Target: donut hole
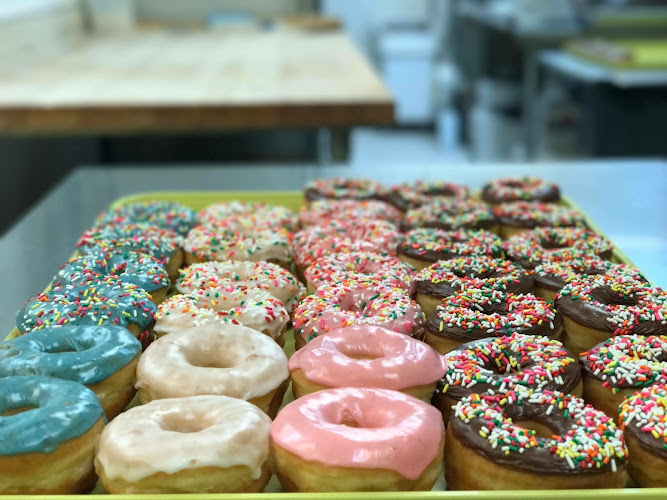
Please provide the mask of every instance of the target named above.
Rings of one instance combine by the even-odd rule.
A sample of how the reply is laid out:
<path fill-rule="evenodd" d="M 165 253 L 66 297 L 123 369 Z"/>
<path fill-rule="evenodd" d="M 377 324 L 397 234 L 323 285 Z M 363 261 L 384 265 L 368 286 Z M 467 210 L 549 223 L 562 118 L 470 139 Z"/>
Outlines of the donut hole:
<path fill-rule="evenodd" d="M 536 435 L 541 438 L 548 439 L 552 438 L 555 433 L 549 426 L 544 423 L 535 420 L 529 419 L 524 420 L 518 420 L 513 423 L 516 425 L 522 427 L 526 429 L 535 431 Z"/>
<path fill-rule="evenodd" d="M 69 346 L 54 346 L 50 348 L 45 350 L 46 353 L 53 354 L 69 353 L 74 352 L 80 352 L 75 349 Z"/>
<path fill-rule="evenodd" d="M 515 358 L 505 356 L 501 362 L 497 362 L 497 358 L 496 358 L 483 366 L 496 374 L 501 375 L 516 373 L 522 370 L 522 368 Z"/>
<path fill-rule="evenodd" d="M 24 407 L 10 408 L 9 408 L 0 412 L 0 417 L 5 417 L 14 415 L 26 412 L 37 409 L 39 408 L 35 406 L 22 406 Z"/>
<path fill-rule="evenodd" d="M 346 346 L 339 350 L 343 355 L 349 358 L 357 360 L 372 360 L 384 357 L 384 353 L 379 350 L 374 349 L 370 346 Z"/>
<path fill-rule="evenodd" d="M 567 248 L 571 247 L 570 246 L 565 240 L 561 243 L 560 243 L 554 240 L 545 240 L 547 241 L 542 241 L 540 242 L 542 247 L 546 250 L 557 250 Z"/>
<path fill-rule="evenodd" d="M 195 367 L 204 368 L 209 368 L 222 369 L 235 367 L 238 363 L 238 359 L 228 352 L 224 351 L 214 353 L 202 346 L 198 346 L 199 348 L 190 349 L 184 353 L 187 363 Z"/>
<path fill-rule="evenodd" d="M 192 415 L 173 412 L 163 415 L 160 426 L 164 431 L 183 433 L 196 433 L 202 431 L 210 426 L 207 420 L 202 418 L 198 418 Z"/>

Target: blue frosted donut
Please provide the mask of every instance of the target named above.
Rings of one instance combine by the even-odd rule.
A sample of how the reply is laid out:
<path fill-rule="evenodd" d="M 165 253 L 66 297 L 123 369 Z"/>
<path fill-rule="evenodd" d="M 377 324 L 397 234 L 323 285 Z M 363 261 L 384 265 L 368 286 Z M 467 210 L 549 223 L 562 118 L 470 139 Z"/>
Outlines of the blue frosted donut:
<path fill-rule="evenodd" d="M 98 280 L 91 278 L 81 283 L 56 286 L 27 301 L 23 308 L 17 313 L 17 327 L 21 332 L 26 333 L 48 327 L 56 327 L 68 325 L 124 326 L 137 337 L 153 325 L 157 309 L 149 294 L 135 285 L 125 283 L 114 277 L 108 276 Z"/>
<path fill-rule="evenodd" d="M 148 223 L 162 228 L 169 229 L 183 236 L 187 234 L 190 229 L 196 225 L 197 221 L 197 213 L 190 208 L 176 202 L 160 201 L 150 201 L 132 203 L 110 210 L 99 215 L 95 222 L 97 226 L 112 223 Z"/>
<path fill-rule="evenodd" d="M 159 303 L 163 298 L 170 285 L 170 281 L 164 264 L 149 255 L 134 251 L 115 250 L 107 252 L 91 253 L 81 255 L 67 262 L 58 273 L 54 281 L 54 285 L 75 284 L 84 281 L 87 277 L 100 278 L 106 276 L 114 276 L 120 278 L 123 282 L 133 284 L 150 293 L 158 291 L 165 293 L 159 293 L 159 300 L 153 297 L 154 302 Z"/>
<path fill-rule="evenodd" d="M 126 328 L 113 326 L 67 326 L 56 328 L 45 328 L 0 344 L 0 377 L 31 375 L 47 376 L 74 381 L 86 385 L 97 394 L 108 418 L 112 418 L 128 405 L 135 393 L 134 386 L 138 357 L 141 352 L 141 344 Z M 127 374 L 122 370 L 127 366 Z"/>
<path fill-rule="evenodd" d="M 103 429 L 105 421 L 103 410 L 96 395 L 82 384 L 70 381 L 40 376 L 19 376 L 0 379 L 0 494 L 13 494 L 82 493 L 94 487 L 95 477 L 93 467 L 94 444 L 96 439 Z M 52 468 L 56 463 L 62 463 L 58 468 Z"/>

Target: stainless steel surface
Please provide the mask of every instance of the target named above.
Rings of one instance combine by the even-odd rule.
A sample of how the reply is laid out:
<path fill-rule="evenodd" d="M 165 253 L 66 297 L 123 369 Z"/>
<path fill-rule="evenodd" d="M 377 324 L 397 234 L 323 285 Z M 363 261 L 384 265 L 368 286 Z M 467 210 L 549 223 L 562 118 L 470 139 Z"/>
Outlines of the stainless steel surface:
<path fill-rule="evenodd" d="M 58 269 L 72 253 L 78 236 L 93 223 L 94 217 L 115 199 L 128 194 L 150 190 L 274 190 L 300 189 L 306 181 L 319 177 L 347 176 L 352 177 L 373 177 L 387 184 L 418 179 L 447 179 L 479 188 L 489 179 L 502 176 L 531 174 L 558 182 L 565 193 L 581 206 L 636 264 L 658 285 L 667 287 L 667 161 L 628 160 L 618 161 L 514 165 L 467 165 L 451 166 L 443 164 L 399 165 L 371 165 L 364 167 L 333 166 L 329 167 L 284 165 L 264 166 L 208 167 L 185 166 L 148 168 L 140 166 L 118 169 L 88 167 L 76 170 L 61 182 L 0 240 L 0 260 L 4 286 L 0 287 L 0 331 L 7 333 L 14 327 L 14 315 L 24 301 L 40 292 Z"/>

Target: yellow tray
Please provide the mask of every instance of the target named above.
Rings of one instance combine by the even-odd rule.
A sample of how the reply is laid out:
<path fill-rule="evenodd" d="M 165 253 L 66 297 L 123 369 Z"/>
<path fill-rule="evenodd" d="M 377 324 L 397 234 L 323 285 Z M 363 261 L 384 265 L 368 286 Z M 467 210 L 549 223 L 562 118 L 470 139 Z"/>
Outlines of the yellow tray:
<path fill-rule="evenodd" d="M 412 498 L 421 500 L 434 499 L 446 499 L 505 500 L 509 498 L 516 500 L 560 500 L 566 496 L 591 500 L 626 500 L 631 496 L 639 496 L 644 500 L 667 500 L 667 488 L 626 488 L 622 489 L 590 490 L 568 490 L 567 492 L 555 490 L 537 491 L 480 491 L 458 492 L 449 491 L 407 492 L 319 493 L 315 494 L 281 493 L 233 494 L 131 495 L 119 495 L 97 494 L 86 495 L 86 499 L 111 500 L 115 498 L 122 500 L 145 500 L 149 498 L 172 500 L 299 500 L 307 498 L 315 498 L 325 500 L 350 500 L 359 498 L 363 500 L 398 499 Z M 234 192 L 206 191 L 189 192 L 167 191 L 164 192 L 144 192 L 120 198 L 112 204 L 110 208 L 116 208 L 130 203 L 157 200 L 179 202 L 196 210 L 200 210 L 213 203 L 236 200 L 250 202 L 261 202 L 282 205 L 296 211 L 303 205 L 302 191 L 238 191 Z M 21 500 L 58 500 L 66 498 L 76 498 L 76 495 L 56 496 L 12 496 L 2 498 Z M 634 265 L 630 259 L 614 246 L 612 261 Z M 289 356 L 294 352 L 293 331 L 289 329 L 286 336 L 285 352 Z M 561 204 L 582 211 L 570 198 L 564 196 Z M 596 224 L 584 214 L 587 223 L 591 229 L 603 235 Z M 291 389 L 287 390 L 283 405 L 292 400 Z M 267 488 L 275 490 L 277 485 L 275 475 Z M 16 337 L 20 333 L 15 327 L 6 340 Z M 439 480 L 435 487 L 444 485 L 444 481 Z"/>

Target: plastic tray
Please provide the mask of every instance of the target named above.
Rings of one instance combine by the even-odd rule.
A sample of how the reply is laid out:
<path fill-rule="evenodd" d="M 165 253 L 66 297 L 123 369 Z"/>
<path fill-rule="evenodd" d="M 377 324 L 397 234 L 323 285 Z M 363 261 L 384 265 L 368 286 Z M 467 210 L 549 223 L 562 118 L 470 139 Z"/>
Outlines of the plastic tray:
<path fill-rule="evenodd" d="M 584 490 L 504 491 L 468 491 L 386 492 L 319 493 L 315 494 L 297 493 L 218 494 L 126 495 L 91 494 L 85 498 L 135 500 L 145 500 L 149 498 L 172 500 L 193 500 L 197 499 L 212 500 L 281 500 L 312 498 L 327 500 L 349 500 L 358 498 L 363 500 L 396 499 L 450 499 L 473 498 L 477 500 L 505 500 L 510 498 L 517 500 L 539 499 L 544 500 L 562 500 L 565 496 L 593 500 L 625 500 L 633 495 L 648 500 L 667 500 L 667 488 L 626 488 L 624 489 Z M 196 210 L 200 210 L 213 203 L 236 200 L 250 202 L 262 202 L 282 205 L 294 210 L 299 210 L 303 203 L 302 191 L 242 191 L 232 192 L 210 191 L 184 192 L 172 191 L 156 192 L 139 193 L 120 198 L 112 204 L 110 208 L 116 208 L 130 203 L 157 200 L 180 202 Z M 76 497 L 76 494 L 65 496 L 8 496 L 2 498 L 52 500 Z M 611 261 L 634 265 L 630 259 L 615 247 Z M 285 353 L 289 356 L 294 352 L 293 336 L 291 328 L 286 335 Z M 567 197 L 563 197 L 561 204 L 582 211 L 579 207 Z M 584 214 L 587 223 L 591 229 L 603 235 L 595 223 Z M 292 400 L 291 388 L 287 390 L 283 405 Z M 277 485 L 275 475 L 267 488 L 274 491 Z M 8 335 L 7 340 L 18 336 L 19 332 L 16 328 Z M 444 481 L 440 480 L 435 487 L 442 487 Z M 93 218 L 95 214 L 91 214 L 91 223 Z"/>

